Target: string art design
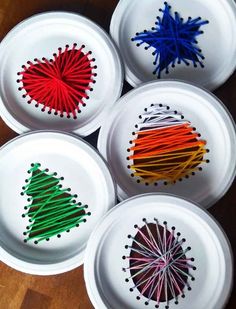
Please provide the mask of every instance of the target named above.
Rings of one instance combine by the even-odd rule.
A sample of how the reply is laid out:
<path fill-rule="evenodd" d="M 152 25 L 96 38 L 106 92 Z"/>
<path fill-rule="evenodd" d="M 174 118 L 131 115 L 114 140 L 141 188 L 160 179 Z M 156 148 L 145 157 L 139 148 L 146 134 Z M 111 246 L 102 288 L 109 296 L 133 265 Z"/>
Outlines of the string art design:
<path fill-rule="evenodd" d="M 204 66 L 203 62 L 204 58 L 202 51 L 198 46 L 197 37 L 203 33 L 201 26 L 208 24 L 210 21 L 202 21 L 200 17 L 193 19 L 190 16 L 187 21 L 183 20 L 178 12 L 175 11 L 174 18 L 171 13 L 171 6 L 169 6 L 167 2 L 164 2 L 165 8 L 158 10 L 163 13 L 162 18 L 158 16 L 154 27 L 151 28 L 151 31 L 144 30 L 143 32 L 137 33 L 135 37 L 130 40 L 136 41 L 138 46 L 145 45 L 145 51 L 151 48 L 155 50 L 151 54 L 156 57 L 153 63 L 156 67 L 153 73 L 157 78 L 161 78 L 161 72 L 165 70 L 166 75 L 169 73 L 169 66 L 174 68 L 176 64 L 185 63 L 188 67 L 191 62 L 195 68 L 198 65 L 203 68 Z"/>
<path fill-rule="evenodd" d="M 203 169 L 199 165 L 205 163 L 209 163 L 209 159 L 204 159 L 204 155 L 210 151 L 205 148 L 206 142 L 198 137 L 202 136 L 196 132 L 196 128 L 192 127 L 190 122 L 184 119 L 183 115 L 177 111 L 169 108 L 171 107 L 161 104 L 152 104 L 149 108 L 145 108 L 144 113 L 138 117 L 143 121 L 135 126 L 136 132 L 131 133 L 137 137 L 130 141 L 131 147 L 126 150 L 133 153 L 126 158 L 132 162 L 127 166 L 131 171 L 131 177 L 138 177 L 137 182 L 141 183 L 158 185 L 158 181 L 164 181 L 165 185 L 170 184 L 174 184 L 177 180 L 182 181 L 183 176 L 188 179 L 190 175 L 195 175 L 195 171 Z"/>
<path fill-rule="evenodd" d="M 146 306 L 152 301 L 156 303 L 155 307 L 158 308 L 161 302 L 166 304 L 165 308 L 168 309 L 172 299 L 176 305 L 179 303 L 179 297 L 185 297 L 185 290 L 191 290 L 189 280 L 196 280 L 192 273 L 196 268 L 192 263 L 195 259 L 187 257 L 188 253 L 192 247 L 185 247 L 186 239 L 180 237 L 181 235 L 173 226 L 170 231 L 165 220 L 162 226 L 156 218 L 151 224 L 144 218 L 144 224 L 141 228 L 137 225 L 133 226 L 138 230 L 135 236 L 128 235 L 128 238 L 132 240 L 132 244 L 124 247 L 130 251 L 129 256 L 123 256 L 123 259 L 127 261 L 129 267 L 124 267 L 123 271 L 131 275 L 124 280 L 127 282 L 134 282 L 129 291 L 134 292 L 138 290 L 139 294 L 136 298 L 139 300 L 144 297 Z"/>
<path fill-rule="evenodd" d="M 23 208 L 28 211 L 22 215 L 23 218 L 28 216 L 29 224 L 26 228 L 26 231 L 23 233 L 26 237 L 24 241 L 35 240 L 34 243 L 36 244 L 44 240 L 49 241 L 50 238 L 57 235 L 59 239 L 62 232 L 70 232 L 71 229 L 75 227 L 79 227 L 80 223 L 86 222 L 86 217 L 91 215 L 91 213 L 85 211 L 88 207 L 88 205 L 84 205 L 80 202 L 76 202 L 77 195 L 72 195 L 68 192 L 72 190 L 69 188 L 63 189 L 60 183 L 64 178 L 62 177 L 58 178 L 56 173 L 49 173 L 49 169 L 40 169 L 40 163 L 32 164 L 28 173 L 32 175 L 26 180 L 26 184 L 23 188 L 21 195 L 27 195 L 29 204 Z"/>
<path fill-rule="evenodd" d="M 91 84 L 96 82 L 93 78 L 98 75 L 92 71 L 98 67 L 91 64 L 95 61 L 95 58 L 90 59 L 91 51 L 85 53 L 83 50 L 85 46 L 83 44 L 78 50 L 75 42 L 70 50 L 67 44 L 63 52 L 62 47 L 58 48 L 58 53 L 53 54 L 54 59 L 49 60 L 44 57 L 42 60 L 35 58 L 34 63 L 30 61 L 27 62 L 28 66 L 22 65 L 23 71 L 16 73 L 22 78 L 17 80 L 17 82 L 23 85 L 17 89 L 20 91 L 24 90 L 26 92 L 23 95 L 24 98 L 29 97 L 28 104 L 36 102 L 35 107 L 39 107 L 39 105 L 43 105 L 41 111 L 44 112 L 47 110 L 49 115 L 53 112 L 61 117 L 65 115 L 69 118 L 77 119 L 77 113 L 81 112 L 81 106 L 86 106 L 85 99 L 90 99 L 86 91 L 93 91 Z"/>

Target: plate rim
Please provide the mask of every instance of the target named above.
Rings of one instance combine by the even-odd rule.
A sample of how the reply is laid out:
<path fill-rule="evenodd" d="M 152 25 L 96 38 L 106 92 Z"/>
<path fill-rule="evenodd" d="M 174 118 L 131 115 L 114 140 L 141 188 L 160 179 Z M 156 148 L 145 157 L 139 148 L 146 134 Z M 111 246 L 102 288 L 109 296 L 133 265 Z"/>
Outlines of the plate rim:
<path fill-rule="evenodd" d="M 21 259 L 16 257 L 3 248 L 0 242 L 0 261 L 9 266 L 19 271 L 30 274 L 35 275 L 54 275 L 63 273 L 69 271 L 78 267 L 82 265 L 84 261 L 84 256 L 87 243 L 86 241 L 83 246 L 82 252 L 75 255 L 71 258 L 69 258 L 61 262 L 45 264 L 27 262 Z M 35 135 L 48 134 L 55 134 L 58 136 L 64 136 L 72 138 L 85 145 L 90 149 L 91 149 L 96 157 L 103 162 L 103 166 L 99 166 L 103 171 L 106 170 L 106 180 L 109 181 L 109 198 L 111 206 L 107 207 L 107 211 L 106 212 L 113 208 L 116 204 L 116 198 L 117 194 L 115 182 L 114 178 L 110 170 L 109 166 L 105 160 L 93 145 L 89 144 L 88 142 L 74 134 L 57 130 L 40 130 L 36 131 L 33 131 L 22 134 L 10 140 L 4 144 L 0 148 L 0 152 L 14 142 L 31 135 L 34 137 Z"/>
<path fill-rule="evenodd" d="M 96 261 L 93 256 L 94 252 L 92 251 L 98 251 L 102 244 L 99 233 L 99 229 L 107 230 L 109 226 L 104 226 L 109 218 L 114 213 L 120 208 L 125 207 L 124 205 L 137 199 L 145 199 L 149 197 L 153 198 L 164 197 L 165 199 L 176 200 L 181 203 L 183 201 L 188 204 L 189 208 L 188 209 L 203 220 L 208 225 L 217 237 L 224 255 L 225 267 L 225 274 L 229 275 L 224 281 L 223 291 L 219 297 L 221 303 L 216 307 L 210 309 L 221 309 L 228 303 L 233 287 L 233 282 L 234 258 L 231 244 L 226 233 L 216 218 L 199 204 L 187 198 L 181 198 L 173 194 L 163 193 L 146 193 L 133 196 L 121 202 L 107 212 L 105 216 L 99 222 L 90 236 L 85 252 L 84 272 L 84 276 L 87 292 L 92 303 L 96 309 L 107 308 L 101 296 L 96 287 L 95 270 L 94 262 Z M 179 205 L 172 203 L 172 206 L 179 207 Z M 227 254 L 223 249 L 227 248 Z M 223 241 L 225 246 L 221 245 Z M 224 299 L 221 298 L 224 293 Z M 226 284 L 228 286 L 225 290 Z M 201 308 L 204 309 L 208 309 L 210 308 Z"/>
<path fill-rule="evenodd" d="M 32 20 L 36 20 L 44 17 L 47 18 L 54 18 L 62 16 L 72 16 L 76 17 L 85 22 L 88 23 L 89 27 L 94 27 L 97 32 L 102 39 L 106 44 L 112 54 L 113 59 L 116 66 L 117 77 L 116 80 L 118 80 L 117 87 L 115 87 L 116 91 L 115 95 L 111 96 L 113 97 L 112 103 L 108 106 L 106 103 L 104 110 L 98 116 L 102 119 L 98 122 L 93 120 L 84 126 L 66 132 L 70 132 L 78 134 L 83 137 L 85 137 L 96 131 L 102 124 L 105 120 L 106 115 L 115 103 L 120 97 L 122 92 L 124 81 L 124 66 L 120 51 L 114 41 L 109 35 L 106 30 L 97 23 L 81 14 L 71 11 L 62 11 L 54 10 L 52 11 L 47 11 L 35 14 L 24 19 L 12 27 L 6 34 L 0 42 L 0 51 L 5 48 L 8 43 L 14 36 L 19 30 L 21 31 L 23 26 L 26 25 L 27 26 Z M 47 130 L 48 128 L 44 128 L 36 129 L 25 126 L 21 121 L 19 121 L 9 112 L 7 107 L 2 99 L 2 96 L 0 96 L 0 115 L 5 123 L 14 131 L 19 134 L 25 133 L 31 131 Z M 91 126 L 90 123 L 95 121 L 95 125 Z"/>
<path fill-rule="evenodd" d="M 123 12 L 124 12 L 128 4 L 129 3 L 125 0 L 119 0 L 119 1 L 116 6 L 111 18 L 109 31 L 110 35 L 116 43 L 119 48 L 120 48 L 119 39 L 118 40 L 119 30 L 120 20 L 121 20 Z M 135 88 L 147 82 L 141 80 L 134 74 L 131 71 L 125 60 L 125 57 L 122 56 L 123 61 L 124 65 L 125 80 L 134 88 Z M 203 85 L 196 83 L 201 87 L 207 87 L 207 88 L 208 90 L 213 91 L 222 85 L 232 76 L 236 69 L 236 60 L 234 64 L 232 67 L 221 81 L 214 85 L 211 83 L 213 85 L 208 87 L 205 84 Z M 236 3 L 232 0 L 226 0 L 231 8 L 234 14 L 236 20 Z M 236 56 L 236 50 L 235 52 L 235 58 Z M 167 80 L 169 79 L 164 79 Z M 146 81 L 149 82 L 151 81 Z M 185 81 L 188 82 L 190 81 Z"/>
<path fill-rule="evenodd" d="M 128 99 L 127 98 L 131 97 L 137 93 L 142 89 L 145 91 L 145 88 L 151 87 L 155 88 L 155 84 L 172 84 L 176 88 L 181 88 L 182 85 L 188 89 L 186 90 L 192 91 L 196 88 L 206 95 L 211 97 L 218 103 L 220 108 L 225 112 L 225 115 L 229 117 L 230 123 L 232 125 L 231 129 L 232 129 L 234 140 L 233 142 L 236 146 L 236 124 L 229 110 L 223 102 L 214 94 L 205 88 L 190 82 L 186 82 L 182 80 L 174 79 L 169 79 L 167 80 L 150 81 L 140 85 L 126 93 L 117 100 L 116 104 L 111 112 L 110 116 L 115 113 L 119 105 L 123 103 L 121 102 Z M 98 150 L 107 161 L 107 138 L 109 135 L 108 131 L 111 126 L 111 117 L 105 122 L 104 122 L 100 129 L 98 137 L 97 146 Z M 231 186 L 233 182 L 236 175 L 236 159 L 234 162 L 234 168 L 232 171 L 231 178 L 228 179 L 228 183 L 218 196 L 217 198 L 212 199 L 212 201 L 204 206 L 205 210 L 211 207 L 217 202 L 224 196 Z M 117 187 L 118 200 L 122 201 L 125 199 L 129 198 L 126 192 L 122 190 L 116 181 Z"/>

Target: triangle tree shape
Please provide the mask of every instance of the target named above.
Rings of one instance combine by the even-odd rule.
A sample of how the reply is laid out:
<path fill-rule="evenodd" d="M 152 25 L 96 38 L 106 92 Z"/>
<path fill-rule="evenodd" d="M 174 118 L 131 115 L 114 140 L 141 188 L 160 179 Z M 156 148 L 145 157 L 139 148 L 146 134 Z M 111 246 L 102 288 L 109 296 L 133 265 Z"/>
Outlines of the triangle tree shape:
<path fill-rule="evenodd" d="M 29 204 L 23 208 L 27 211 L 21 217 L 28 217 L 29 221 L 29 225 L 26 227 L 26 231 L 23 233 L 26 237 L 23 242 L 34 240 L 35 244 L 44 240 L 49 241 L 50 238 L 57 235 L 59 239 L 62 232 L 68 232 L 73 228 L 78 227 L 81 222 L 86 222 L 86 216 L 92 215 L 90 212 L 86 213 L 88 205 L 84 205 L 80 202 L 76 202 L 77 195 L 70 194 L 71 189 L 67 188 L 63 189 L 60 183 L 64 178 L 62 177 L 57 177 L 57 173 L 49 173 L 49 169 L 40 169 L 41 164 L 39 163 L 32 164 L 28 173 L 32 175 L 26 180 L 26 185 L 22 187 L 23 191 L 20 195 L 27 195 Z"/>

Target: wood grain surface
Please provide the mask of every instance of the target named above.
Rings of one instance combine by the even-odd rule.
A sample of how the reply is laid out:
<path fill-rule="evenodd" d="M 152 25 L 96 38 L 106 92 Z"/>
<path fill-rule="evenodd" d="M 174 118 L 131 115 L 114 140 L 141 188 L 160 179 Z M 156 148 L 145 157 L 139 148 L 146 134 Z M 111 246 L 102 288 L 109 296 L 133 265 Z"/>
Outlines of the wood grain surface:
<path fill-rule="evenodd" d="M 93 308 L 88 298 L 85 287 L 83 276 L 83 268 L 80 267 L 65 274 L 47 277 L 27 275 L 16 271 L 8 267 L 0 262 L 0 309 L 57 309 L 72 309 L 76 308 L 87 309 Z M 11 28 L 24 19 L 34 14 L 51 10 L 63 10 L 77 12 L 90 18 L 99 24 L 108 31 L 111 16 L 118 0 L 0 0 L 0 39 L 2 39 Z M 227 193 L 217 204 L 210 209 L 210 213 L 214 215 L 226 232 L 230 240 L 234 253 L 236 250 L 236 226 L 235 221 L 236 195 L 236 185 L 235 182 Z M 236 115 L 236 73 L 221 87 L 215 93 L 226 105 L 235 119 Z M 2 145 L 17 135 L 0 120 L 0 145 Z M 226 309 L 236 309 L 236 294 L 234 289 Z M 96 144 L 97 133 L 87 138 L 92 144 Z M 125 92 L 131 88 L 126 83 L 123 91 Z"/>

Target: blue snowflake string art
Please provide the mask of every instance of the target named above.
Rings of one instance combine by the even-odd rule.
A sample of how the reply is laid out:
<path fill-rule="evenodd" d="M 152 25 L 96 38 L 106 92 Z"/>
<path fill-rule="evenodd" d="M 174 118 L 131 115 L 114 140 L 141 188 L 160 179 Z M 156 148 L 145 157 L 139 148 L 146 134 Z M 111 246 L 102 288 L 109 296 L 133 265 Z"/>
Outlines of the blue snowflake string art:
<path fill-rule="evenodd" d="M 183 61 L 188 67 L 191 61 L 196 68 L 198 63 L 202 67 L 204 67 L 202 60 L 205 59 L 200 48 L 198 47 L 196 37 L 204 32 L 199 30 L 201 26 L 209 23 L 209 21 L 202 21 L 201 17 L 193 19 L 190 16 L 186 22 L 181 18 L 178 12 L 175 12 L 174 18 L 171 14 L 171 6 L 169 6 L 167 2 L 164 2 L 165 8 L 158 10 L 163 13 L 163 17 L 161 18 L 157 16 L 156 26 L 151 28 L 151 31 L 144 30 L 142 33 L 136 33 L 135 37 L 130 40 L 134 41 L 138 41 L 137 46 L 141 46 L 143 44 L 147 44 L 144 49 L 154 48 L 152 55 L 156 57 L 153 63 L 156 67 L 153 74 L 160 78 L 163 70 L 168 74 L 169 72 L 169 66 L 175 67 L 175 63 L 179 64 Z"/>

